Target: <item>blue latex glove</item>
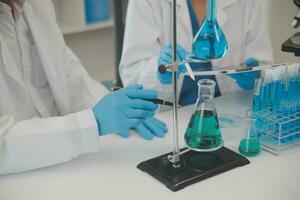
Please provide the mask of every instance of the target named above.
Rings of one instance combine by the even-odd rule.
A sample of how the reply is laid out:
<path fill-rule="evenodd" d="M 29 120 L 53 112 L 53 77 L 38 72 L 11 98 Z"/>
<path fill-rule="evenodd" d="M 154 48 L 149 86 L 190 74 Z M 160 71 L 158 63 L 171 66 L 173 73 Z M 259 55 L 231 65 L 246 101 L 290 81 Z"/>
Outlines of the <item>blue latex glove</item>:
<path fill-rule="evenodd" d="M 254 88 L 254 84 L 255 80 L 256 79 L 260 77 L 260 72 L 258 71 L 254 71 L 256 72 L 252 72 L 236 74 L 228 75 L 231 77 L 235 79 L 240 88 L 241 88 L 244 90 L 249 90 Z M 246 66 L 247 67 L 251 68 L 259 65 L 259 61 L 253 58 L 248 58 L 244 63 Z"/>
<path fill-rule="evenodd" d="M 168 129 L 165 123 L 155 118 L 149 118 L 143 122 L 135 127 L 133 129 L 137 131 L 144 139 L 148 140 L 152 140 L 154 136 L 161 138 L 163 138 L 168 131 Z M 120 136 L 124 138 L 128 138 L 129 136 L 129 131 L 127 130 L 120 133 L 119 134 Z"/>
<path fill-rule="evenodd" d="M 157 92 L 150 90 L 143 90 L 142 85 L 134 85 L 111 93 L 102 98 L 99 102 L 93 109 L 94 114 L 97 122 L 99 131 L 99 135 L 106 135 L 112 133 L 118 133 L 127 130 L 136 126 L 148 118 L 153 117 L 158 106 L 148 100 L 157 98 Z"/>
<path fill-rule="evenodd" d="M 161 49 L 160 55 L 158 59 L 158 67 L 165 64 L 169 64 L 173 63 L 173 48 L 171 44 L 170 44 L 165 47 L 166 48 Z M 172 82 L 172 72 L 170 72 L 168 71 L 163 74 L 161 74 L 158 70 L 157 74 L 158 78 L 162 84 L 171 84 Z M 177 59 L 179 62 L 184 60 L 186 58 L 187 54 L 187 53 L 182 46 L 178 45 L 177 46 Z M 185 66 L 180 64 L 178 72 L 179 71 L 178 75 L 181 73 L 185 73 L 186 71 Z"/>

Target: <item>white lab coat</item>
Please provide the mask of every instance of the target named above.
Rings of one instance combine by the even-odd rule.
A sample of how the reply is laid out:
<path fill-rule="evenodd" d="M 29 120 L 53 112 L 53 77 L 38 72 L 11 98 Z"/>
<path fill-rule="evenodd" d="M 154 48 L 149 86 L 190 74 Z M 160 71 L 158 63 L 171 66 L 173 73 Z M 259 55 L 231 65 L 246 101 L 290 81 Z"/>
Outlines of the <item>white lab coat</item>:
<path fill-rule="evenodd" d="M 22 10 L 24 18 L 28 25 L 30 38 L 33 38 L 33 52 L 31 52 L 34 58 L 33 62 L 43 73 L 36 73 L 33 78 L 36 82 L 42 82 L 46 80 L 49 85 L 49 91 L 43 95 L 44 101 L 40 97 L 39 88 L 35 88 L 26 81 L 25 74 L 20 74 L 18 70 L 17 60 L 8 49 L 8 41 L 3 40 L 4 33 L 0 29 L 0 91 L 1 95 L 0 106 L 0 174 L 13 173 L 19 172 L 56 164 L 69 160 L 81 154 L 98 151 L 99 147 L 99 141 L 97 124 L 91 108 L 100 98 L 108 92 L 103 86 L 91 79 L 77 58 L 66 45 L 55 19 L 55 13 L 51 0 L 25 0 Z M 29 118 L 30 114 L 24 109 L 18 108 L 26 108 L 28 102 L 23 97 L 29 96 L 32 102 L 28 107 L 33 105 L 40 115 Z M 48 98 L 53 100 L 55 106 L 54 110 L 58 114 L 55 116 L 51 116 L 52 111 L 44 104 Z M 24 0 L 18 0 L 19 3 Z"/>
<path fill-rule="evenodd" d="M 122 81 L 126 85 L 137 83 L 142 84 L 147 88 L 158 90 L 160 96 L 167 99 L 171 99 L 172 95 L 172 85 L 162 85 L 157 78 L 157 68 L 158 58 L 161 48 L 172 42 L 172 0 L 131 0 L 128 7 L 123 52 L 120 67 L 120 73 Z M 269 38 L 264 22 L 264 17 L 261 11 L 260 0 L 219 0 L 217 6 L 217 14 L 219 23 L 223 30 L 228 40 L 229 48 L 227 55 L 223 58 L 212 62 L 214 69 L 221 68 L 225 66 L 237 66 L 244 62 L 247 58 L 253 57 L 264 62 L 273 62 L 272 50 Z M 187 51 L 191 52 L 193 37 L 191 22 L 186 0 L 177 0 L 178 18 L 178 36 L 178 44 L 181 44 Z M 222 94 L 233 91 L 240 89 L 234 80 L 226 76 L 219 75 L 217 79 Z M 181 90 L 183 80 L 183 76 L 180 77 L 177 91 Z"/>

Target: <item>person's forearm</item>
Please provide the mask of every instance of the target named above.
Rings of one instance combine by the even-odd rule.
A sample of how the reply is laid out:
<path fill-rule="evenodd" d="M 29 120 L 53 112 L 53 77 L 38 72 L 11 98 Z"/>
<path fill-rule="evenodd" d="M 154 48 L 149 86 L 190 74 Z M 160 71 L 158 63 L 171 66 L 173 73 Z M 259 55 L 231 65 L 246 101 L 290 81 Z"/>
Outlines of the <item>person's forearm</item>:
<path fill-rule="evenodd" d="M 28 120 L 15 123 L 12 117 L 0 118 L 1 123 L 0 132 L 0 174 L 5 174 L 16 173 L 35 169 L 53 165 L 68 161 L 82 154 L 99 151 L 99 141 L 97 123 L 91 110 L 87 110 L 61 117 L 54 117 L 42 119 L 38 118 Z"/>

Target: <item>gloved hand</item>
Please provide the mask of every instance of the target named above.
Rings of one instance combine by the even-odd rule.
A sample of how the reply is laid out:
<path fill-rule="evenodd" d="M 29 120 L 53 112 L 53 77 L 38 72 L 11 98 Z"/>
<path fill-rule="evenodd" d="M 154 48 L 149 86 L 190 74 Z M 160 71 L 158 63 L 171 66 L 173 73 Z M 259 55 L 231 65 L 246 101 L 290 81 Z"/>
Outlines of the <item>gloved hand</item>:
<path fill-rule="evenodd" d="M 150 90 L 143 90 L 143 87 L 140 85 L 134 85 L 111 93 L 102 98 L 99 102 L 93 109 L 94 114 L 97 122 L 99 131 L 99 135 L 106 135 L 112 133 L 117 133 L 122 131 L 127 130 L 136 126 L 148 118 L 153 117 L 158 106 L 148 100 L 157 98 L 157 92 Z"/>
<path fill-rule="evenodd" d="M 135 130 L 145 139 L 148 140 L 152 140 L 154 136 L 161 138 L 163 138 L 168 131 L 168 129 L 165 123 L 153 117 L 154 118 L 149 118 L 145 120 L 145 121 L 138 125 L 133 128 Z M 130 137 L 129 136 L 129 131 L 127 130 L 119 133 L 118 133 L 121 137 L 126 138 Z"/>
<path fill-rule="evenodd" d="M 165 47 L 166 48 L 161 49 L 160 55 L 158 59 L 158 67 L 165 64 L 169 64 L 173 63 L 173 46 L 170 44 Z M 158 78 L 162 84 L 171 84 L 172 82 L 172 72 L 170 72 L 168 71 L 163 74 L 158 71 L 157 74 Z M 178 45 L 177 46 L 177 61 L 182 61 L 186 58 L 187 54 L 187 53 L 182 46 Z M 180 64 L 178 72 L 179 70 L 178 77 L 180 73 L 185 73 L 186 71 L 186 69 L 184 65 L 181 65 Z"/>
<path fill-rule="evenodd" d="M 235 79 L 240 88 L 241 88 L 244 90 L 249 90 L 254 88 L 254 84 L 255 80 L 256 79 L 260 77 L 260 72 L 258 71 L 253 71 L 255 72 L 242 73 L 238 74 L 234 74 L 228 75 L 231 77 Z M 259 65 L 259 61 L 253 58 L 248 58 L 244 63 L 246 66 L 247 67 L 251 68 Z"/>

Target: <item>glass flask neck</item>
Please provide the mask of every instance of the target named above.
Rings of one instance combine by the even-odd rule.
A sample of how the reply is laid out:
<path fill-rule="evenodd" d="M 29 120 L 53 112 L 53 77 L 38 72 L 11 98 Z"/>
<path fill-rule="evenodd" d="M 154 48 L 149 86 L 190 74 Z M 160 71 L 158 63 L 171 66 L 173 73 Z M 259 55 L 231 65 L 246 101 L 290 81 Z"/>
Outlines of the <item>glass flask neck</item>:
<path fill-rule="evenodd" d="M 207 100 L 213 100 L 214 98 L 216 83 L 215 81 L 208 79 L 203 79 L 198 82 L 198 100 L 206 101 Z"/>
<path fill-rule="evenodd" d="M 206 20 L 209 21 L 216 21 L 216 8 L 217 0 L 207 0 L 206 9 Z"/>

